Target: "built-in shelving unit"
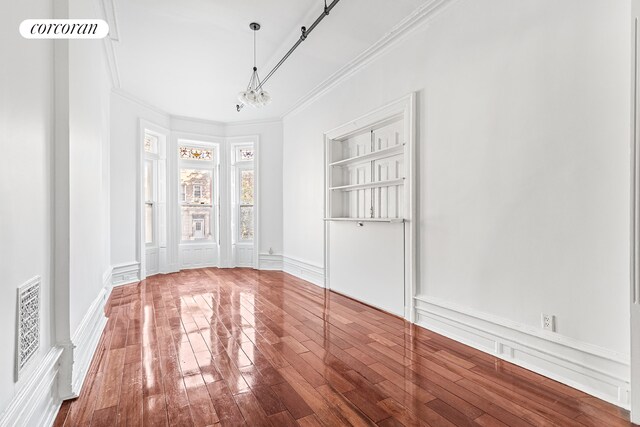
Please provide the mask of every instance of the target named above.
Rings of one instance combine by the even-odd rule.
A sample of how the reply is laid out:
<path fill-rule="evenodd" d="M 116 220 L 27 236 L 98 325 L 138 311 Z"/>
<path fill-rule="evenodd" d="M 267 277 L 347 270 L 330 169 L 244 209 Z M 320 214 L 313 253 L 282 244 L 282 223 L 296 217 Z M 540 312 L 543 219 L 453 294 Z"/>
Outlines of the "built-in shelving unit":
<path fill-rule="evenodd" d="M 415 94 L 411 94 L 325 132 L 325 202 L 324 217 L 325 239 L 325 287 L 413 321 L 415 312 L 413 307 L 416 281 L 415 256 L 416 217 L 415 206 Z"/>
<path fill-rule="evenodd" d="M 384 187 L 403 185 L 404 178 L 399 178 L 401 179 L 387 180 L 367 183 L 357 184 L 352 184 L 329 188 L 333 191 L 352 191 L 362 189 Z"/>
<path fill-rule="evenodd" d="M 379 159 L 387 157 L 395 154 L 402 153 L 405 143 L 397 145 L 388 148 L 377 151 L 373 151 L 367 154 L 362 155 L 349 158 L 337 161 L 330 164 L 330 166 L 345 166 L 353 164 L 361 163 Z"/>
<path fill-rule="evenodd" d="M 327 221 L 384 222 L 404 222 L 405 190 L 407 146 L 405 139 L 405 124 L 401 116 L 391 120 L 385 120 L 379 124 L 366 128 L 346 137 L 327 141 L 327 166 L 328 216 Z"/>
<path fill-rule="evenodd" d="M 325 221 L 348 222 L 370 222 L 391 223 L 401 223 L 406 220 L 403 218 L 325 218 Z"/>

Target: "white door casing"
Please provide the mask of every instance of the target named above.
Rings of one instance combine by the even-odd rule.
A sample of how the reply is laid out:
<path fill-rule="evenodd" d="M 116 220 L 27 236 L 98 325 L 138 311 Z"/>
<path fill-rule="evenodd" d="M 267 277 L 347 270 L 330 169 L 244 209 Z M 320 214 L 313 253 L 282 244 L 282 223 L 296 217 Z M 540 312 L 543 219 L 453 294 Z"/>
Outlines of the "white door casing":
<path fill-rule="evenodd" d="M 639 81 L 640 11 L 640 0 L 632 0 L 631 32 L 632 36 L 631 45 L 631 58 L 632 116 L 631 121 L 632 125 L 631 134 L 631 243 L 630 247 L 631 259 L 630 302 L 631 324 L 631 421 L 640 425 L 640 257 L 640 150 L 638 146 L 640 138 L 639 104 L 640 100 L 638 85 Z"/>

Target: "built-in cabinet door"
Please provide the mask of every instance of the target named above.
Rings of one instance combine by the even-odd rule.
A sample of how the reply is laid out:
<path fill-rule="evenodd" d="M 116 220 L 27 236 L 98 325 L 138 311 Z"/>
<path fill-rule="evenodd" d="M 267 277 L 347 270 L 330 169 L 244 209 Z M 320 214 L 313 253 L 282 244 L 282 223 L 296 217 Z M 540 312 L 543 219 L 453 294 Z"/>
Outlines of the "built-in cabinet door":
<path fill-rule="evenodd" d="M 346 222 L 333 222 L 330 226 L 330 285 L 332 290 L 362 301 L 368 304 L 404 318 L 405 305 L 404 272 L 405 261 L 404 256 L 404 223 Z"/>

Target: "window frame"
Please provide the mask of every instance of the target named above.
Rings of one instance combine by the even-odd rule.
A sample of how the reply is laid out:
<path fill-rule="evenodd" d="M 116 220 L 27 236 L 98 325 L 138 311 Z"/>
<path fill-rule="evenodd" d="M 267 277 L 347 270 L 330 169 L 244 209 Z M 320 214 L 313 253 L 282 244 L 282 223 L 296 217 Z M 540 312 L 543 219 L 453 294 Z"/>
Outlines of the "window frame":
<path fill-rule="evenodd" d="M 202 198 L 202 184 L 193 184 L 192 195 L 192 196 L 194 199 L 198 199 Z M 196 195 L 196 188 L 197 190 L 198 195 Z"/>
<path fill-rule="evenodd" d="M 235 240 L 237 244 L 255 244 L 256 225 L 255 227 L 256 219 L 255 213 L 256 209 L 256 197 L 255 188 L 256 172 L 252 161 L 244 161 L 236 165 L 236 175 L 235 202 L 234 204 L 237 206 L 235 216 Z M 253 203 L 251 204 L 242 203 L 241 191 L 242 191 L 242 171 L 252 171 L 254 175 L 253 188 Z M 253 227 L 253 237 L 250 239 L 243 239 L 241 236 L 241 211 L 243 207 L 252 207 Z"/>
<path fill-rule="evenodd" d="M 220 190 L 219 167 L 220 155 L 219 144 L 210 142 L 179 138 L 176 145 L 177 171 L 177 186 L 179 195 L 177 204 L 178 214 L 177 225 L 178 223 L 178 239 L 179 245 L 215 244 L 219 246 L 220 238 L 220 229 L 219 225 L 220 211 Z M 184 169 L 202 170 L 211 174 L 211 204 L 187 203 L 187 186 L 182 181 L 181 174 Z M 210 209 L 209 229 L 211 236 L 210 238 L 187 240 L 183 239 L 183 226 L 182 211 L 185 206 L 197 207 Z M 182 158 L 180 151 L 181 147 L 185 147 L 210 150 L 212 151 L 212 159 L 188 159 Z M 196 184 L 200 186 L 201 196 L 202 198 L 202 184 Z M 191 194 L 195 197 L 195 189 L 192 189 Z M 184 187 L 184 191 L 180 191 Z"/>
<path fill-rule="evenodd" d="M 160 157 L 158 153 L 160 141 L 160 137 L 154 132 L 146 129 L 144 137 L 150 135 L 156 138 L 155 151 L 146 151 L 144 145 L 144 138 L 142 150 L 144 154 L 143 165 L 144 169 L 143 174 L 143 204 L 145 209 L 143 216 L 145 223 L 144 227 L 145 231 L 143 238 L 144 242 L 146 248 L 159 248 L 158 200 L 158 164 Z M 146 221 L 146 210 L 147 206 L 151 206 L 152 217 L 151 238 L 150 242 L 147 241 L 146 235 L 148 231 Z M 151 164 L 151 199 L 147 199 L 147 191 L 146 187 L 147 183 L 146 170 L 148 164 Z"/>
<path fill-rule="evenodd" d="M 230 143 L 230 149 L 232 173 L 234 183 L 230 186 L 231 192 L 231 209 L 232 215 L 231 219 L 233 240 L 232 244 L 242 246 L 254 246 L 254 252 L 257 252 L 257 248 L 258 218 L 257 212 L 258 198 L 258 189 L 257 185 L 258 175 L 256 157 L 257 159 L 257 139 L 255 142 L 247 139 L 240 141 Z M 254 175 L 253 190 L 253 204 L 243 204 L 241 200 L 241 192 L 242 172 L 248 170 L 252 170 Z M 253 219 L 253 239 L 241 239 L 241 213 L 242 207 L 251 207 Z M 242 160 L 240 152 L 250 148 L 253 152 L 253 159 L 249 160 Z"/>

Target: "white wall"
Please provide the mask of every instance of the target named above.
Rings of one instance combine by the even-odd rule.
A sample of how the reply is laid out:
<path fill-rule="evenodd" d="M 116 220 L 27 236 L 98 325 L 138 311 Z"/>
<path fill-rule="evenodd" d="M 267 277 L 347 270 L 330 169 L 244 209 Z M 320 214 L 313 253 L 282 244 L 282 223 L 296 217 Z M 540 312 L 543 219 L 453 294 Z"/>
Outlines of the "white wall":
<path fill-rule="evenodd" d="M 557 334 L 629 357 L 629 346 L 629 80 L 629 1 L 531 0 L 459 0 L 448 7 L 429 24 L 304 109 L 287 116 L 284 121 L 284 256 L 323 265 L 323 133 L 413 91 L 418 91 L 419 255 L 419 294 L 455 304 L 538 331 L 541 312 L 557 315 Z"/>
<path fill-rule="evenodd" d="M 111 83 L 102 40 L 70 40 L 69 45 L 69 122 L 70 234 L 70 324 L 72 335 L 103 286 L 103 275 L 110 269 L 109 167 L 110 123 L 110 101 Z M 97 16 L 93 1 L 75 0 L 69 2 L 69 17 L 84 18 Z"/>
<path fill-rule="evenodd" d="M 52 18 L 52 5 L 50 1 L 18 2 L 2 9 L 0 16 L 0 56 L 2 60 L 0 75 L 0 199 L 0 271 L 2 275 L 0 286 L 0 338 L 4 348 L 0 355 L 0 412 L 4 411 L 13 397 L 25 384 L 24 379 L 32 373 L 53 345 L 52 313 L 51 309 L 52 287 L 52 174 L 51 159 L 53 139 L 53 77 L 52 73 L 53 55 L 53 41 L 29 41 L 22 38 L 16 29 L 22 20 L 33 17 Z M 16 331 L 16 288 L 35 276 L 42 276 L 42 333 L 39 353 L 19 382 L 14 385 L 14 370 Z"/>
<path fill-rule="evenodd" d="M 114 266 L 137 261 L 137 214 L 138 200 L 137 190 L 139 159 L 139 120 L 143 119 L 163 127 L 169 128 L 169 120 L 168 116 L 146 107 L 116 93 L 111 93 L 111 118 L 110 177 L 111 207 L 110 211 L 111 229 L 111 261 Z"/>
<path fill-rule="evenodd" d="M 251 124 L 229 124 L 226 128 L 226 136 L 230 137 L 252 135 L 259 135 L 259 174 L 258 178 L 259 192 L 259 254 L 267 254 L 271 248 L 275 254 L 282 254 L 283 246 L 282 240 L 283 236 L 283 218 L 282 211 L 283 201 L 282 197 L 283 173 L 283 157 L 282 153 L 283 135 L 282 121 Z"/>

